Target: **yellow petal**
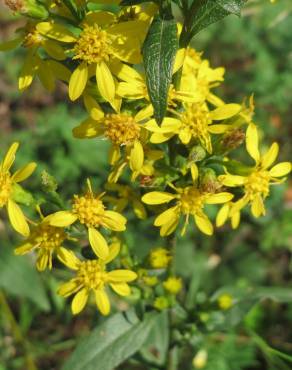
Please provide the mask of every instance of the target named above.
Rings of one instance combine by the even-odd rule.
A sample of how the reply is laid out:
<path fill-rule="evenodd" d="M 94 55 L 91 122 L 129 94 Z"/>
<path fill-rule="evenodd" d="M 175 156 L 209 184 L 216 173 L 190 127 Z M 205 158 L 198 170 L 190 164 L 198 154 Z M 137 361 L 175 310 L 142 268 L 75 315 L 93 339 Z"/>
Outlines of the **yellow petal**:
<path fill-rule="evenodd" d="M 138 171 L 142 168 L 144 160 L 144 152 L 142 144 L 140 143 L 141 142 L 137 140 L 135 141 L 130 153 L 130 167 L 132 171 Z"/>
<path fill-rule="evenodd" d="M 223 120 L 231 117 L 239 113 L 242 107 L 238 104 L 227 104 L 223 105 L 210 112 L 210 118 L 213 120 Z"/>
<path fill-rule="evenodd" d="M 69 268 L 77 271 L 80 266 L 80 261 L 73 252 L 73 251 L 68 250 L 63 247 L 60 247 L 57 252 L 57 256 L 60 261 Z"/>
<path fill-rule="evenodd" d="M 12 177 L 15 182 L 21 182 L 28 178 L 31 174 L 35 171 L 37 164 L 33 162 L 31 162 L 22 168 L 18 170 L 14 173 Z"/>
<path fill-rule="evenodd" d="M 96 25 L 102 26 L 114 23 L 116 20 L 115 15 L 112 13 L 105 11 L 90 11 L 92 12 L 88 12 L 83 20 L 83 23 L 87 25 L 93 25 L 98 24 Z"/>
<path fill-rule="evenodd" d="M 235 212 L 231 218 L 231 225 L 233 229 L 235 229 L 239 226 L 240 220 L 240 212 Z"/>
<path fill-rule="evenodd" d="M 110 284 L 111 288 L 118 294 L 122 296 L 127 296 L 131 294 L 131 290 L 128 284 L 126 283 L 112 283 L 114 284 Z"/>
<path fill-rule="evenodd" d="M 215 134 L 220 134 L 224 133 L 230 129 L 230 126 L 225 124 L 214 124 L 216 125 L 212 125 L 208 126 L 208 132 Z"/>
<path fill-rule="evenodd" d="M 115 61 L 110 64 L 110 68 L 113 74 L 119 78 L 121 80 L 132 83 L 133 82 L 138 86 L 146 86 L 145 81 L 139 72 L 138 72 L 133 68 L 119 61 Z"/>
<path fill-rule="evenodd" d="M 177 72 L 183 65 L 185 59 L 186 49 L 182 48 L 184 49 L 179 49 L 176 54 L 176 55 L 173 68 L 173 74 Z"/>
<path fill-rule="evenodd" d="M 226 192 L 222 192 L 220 193 L 216 193 L 208 196 L 205 201 L 206 204 L 218 204 L 225 203 L 231 200 L 234 196 L 233 194 Z"/>
<path fill-rule="evenodd" d="M 108 256 L 103 262 L 106 264 L 110 262 L 115 259 L 118 254 L 119 254 L 120 250 L 120 243 L 118 242 L 113 242 L 109 247 L 109 252 Z"/>
<path fill-rule="evenodd" d="M 73 134 L 74 137 L 79 138 L 91 138 L 99 136 L 103 134 L 104 130 L 98 121 L 93 120 L 92 118 L 89 118 L 85 120 L 79 125 L 72 130 Z"/>
<path fill-rule="evenodd" d="M 74 70 L 69 81 L 69 98 L 73 101 L 79 98 L 82 94 L 86 86 L 88 78 L 88 70 L 87 63 L 83 62 Z"/>
<path fill-rule="evenodd" d="M 127 219 L 119 213 L 114 211 L 112 211 L 106 210 L 103 217 L 103 226 L 115 231 L 124 231 L 126 228 L 125 224 L 126 226 Z"/>
<path fill-rule="evenodd" d="M 260 194 L 256 194 L 256 195 L 252 202 L 251 209 L 253 216 L 257 218 L 261 216 L 261 215 L 265 215 L 265 209 L 264 205 L 263 200 Z"/>
<path fill-rule="evenodd" d="M 88 298 L 88 290 L 84 288 L 75 294 L 75 295 L 72 301 L 71 310 L 72 308 L 72 313 L 75 315 L 81 312 L 84 308 L 87 302 Z"/>
<path fill-rule="evenodd" d="M 110 70 L 105 62 L 101 62 L 96 65 L 96 76 L 97 86 L 99 91 L 101 95 L 106 101 L 111 102 L 114 100 L 115 96 L 115 83 L 112 75 Z"/>
<path fill-rule="evenodd" d="M 149 104 L 144 108 L 139 111 L 135 116 L 135 120 L 138 122 L 140 122 L 147 119 L 153 115 L 154 111 L 152 104 Z"/>
<path fill-rule="evenodd" d="M 203 216 L 194 215 L 195 222 L 199 230 L 203 232 L 204 234 L 208 235 L 212 235 L 213 233 L 213 226 L 209 219 L 208 220 L 207 216 L 203 217 Z"/>
<path fill-rule="evenodd" d="M 46 268 L 51 266 L 52 262 L 51 258 L 50 251 L 46 250 L 39 250 L 39 253 L 37 259 L 36 266 L 38 271 L 44 271 Z"/>
<path fill-rule="evenodd" d="M 155 205 L 167 203 L 176 198 L 177 197 L 173 194 L 165 192 L 154 191 L 146 194 L 142 197 L 142 201 L 147 204 L 151 205 Z"/>
<path fill-rule="evenodd" d="M 49 223 L 50 225 L 60 227 L 65 227 L 69 226 L 74 223 L 77 219 L 77 216 L 71 212 L 69 211 L 60 211 L 46 217 L 46 219 Z"/>
<path fill-rule="evenodd" d="M 151 143 L 156 144 L 162 143 L 168 140 L 176 134 L 174 133 L 156 133 L 156 132 L 152 134 L 150 140 Z"/>
<path fill-rule="evenodd" d="M 95 289 L 95 294 L 96 304 L 98 308 L 102 315 L 108 315 L 110 311 L 110 302 L 108 297 L 105 291 L 100 289 L 96 290 Z"/>
<path fill-rule="evenodd" d="M 113 165 L 118 161 L 121 156 L 120 150 L 119 146 L 115 145 L 112 145 L 109 152 L 109 162 L 112 166 Z"/>
<path fill-rule="evenodd" d="M 7 207 L 9 219 L 12 226 L 17 232 L 26 237 L 28 237 L 30 233 L 29 227 L 24 215 L 22 211 L 18 205 L 13 201 L 9 198 Z"/>
<path fill-rule="evenodd" d="M 133 199 L 132 203 L 134 212 L 136 216 L 140 219 L 145 219 L 147 217 L 147 213 L 145 208 L 143 204 L 139 201 L 135 199 Z"/>
<path fill-rule="evenodd" d="M 184 145 L 187 145 L 190 141 L 192 137 L 192 135 L 190 131 L 186 128 L 187 129 L 181 129 L 179 132 L 179 138 Z"/>
<path fill-rule="evenodd" d="M 262 156 L 261 161 L 261 168 L 266 169 L 270 167 L 275 161 L 278 155 L 279 149 L 279 147 L 277 143 L 273 143 L 267 152 Z"/>
<path fill-rule="evenodd" d="M 39 245 L 37 244 L 33 244 L 29 242 L 27 242 L 23 244 L 16 248 L 15 247 L 14 254 L 17 255 L 23 255 L 31 251 L 37 247 Z"/>
<path fill-rule="evenodd" d="M 282 162 L 272 167 L 269 172 L 272 177 L 281 177 L 287 175 L 291 170 L 291 163 L 289 162 Z"/>
<path fill-rule="evenodd" d="M 84 104 L 86 108 L 92 119 L 97 121 L 103 118 L 104 116 L 103 110 L 102 110 L 100 106 L 95 99 L 91 96 L 87 94 L 84 94 L 83 98 L 84 100 Z"/>
<path fill-rule="evenodd" d="M 2 163 L 2 168 L 4 172 L 9 171 L 9 170 L 14 162 L 15 160 L 15 155 L 17 150 L 19 146 L 19 144 L 18 142 L 14 142 L 9 148 L 6 154 Z"/>
<path fill-rule="evenodd" d="M 154 225 L 157 226 L 161 226 L 165 224 L 171 223 L 179 218 L 179 215 L 178 206 L 175 206 L 168 209 L 163 212 L 158 216 L 156 218 L 154 222 Z"/>
<path fill-rule="evenodd" d="M 175 118 L 169 117 L 165 117 L 163 120 L 162 125 L 161 123 L 160 131 L 165 133 L 172 132 L 176 132 L 181 126 L 182 125 L 180 120 Z"/>
<path fill-rule="evenodd" d="M 216 217 L 216 226 L 219 227 L 220 227 L 225 224 L 226 221 L 229 215 L 230 208 L 229 204 L 224 204 L 219 211 Z"/>
<path fill-rule="evenodd" d="M 129 282 L 134 280 L 137 278 L 137 274 L 134 272 L 130 270 L 113 270 L 115 271 L 111 271 L 107 274 L 108 278 L 108 281 L 112 283 L 118 283 Z"/>
<path fill-rule="evenodd" d="M 226 174 L 228 175 L 222 175 L 218 177 L 219 181 L 224 185 L 229 187 L 233 187 L 243 185 L 245 182 L 245 177 L 241 176 Z"/>
<path fill-rule="evenodd" d="M 197 165 L 194 163 L 192 163 L 190 168 L 191 170 L 191 172 L 192 180 L 195 181 L 198 179 L 199 173 Z"/>
<path fill-rule="evenodd" d="M 71 295 L 80 289 L 80 284 L 77 279 L 73 279 L 63 284 L 58 288 L 57 293 L 62 296 L 65 297 L 67 297 Z"/>
<path fill-rule="evenodd" d="M 246 148 L 251 157 L 255 160 L 256 163 L 258 163 L 260 158 L 260 155 L 258 147 L 258 132 L 257 128 L 255 124 L 251 123 L 250 125 L 249 123 L 246 133 Z"/>
<path fill-rule="evenodd" d="M 66 27 L 59 24 L 54 23 L 50 22 L 39 22 L 41 23 L 37 23 L 36 28 L 38 32 L 45 36 L 62 42 L 71 43 L 76 41 L 76 38 L 73 33 L 70 32 Z"/>
<path fill-rule="evenodd" d="M 19 90 L 24 90 L 30 86 L 32 82 L 36 72 L 36 68 L 35 59 L 32 53 L 29 53 L 26 58 L 25 60 L 19 76 L 18 83 Z"/>
<path fill-rule="evenodd" d="M 170 221 L 162 225 L 162 227 L 160 229 L 160 236 L 164 237 L 169 235 L 173 233 L 176 229 L 178 225 L 179 219 L 179 217 L 171 219 L 170 220 Z"/>
<path fill-rule="evenodd" d="M 109 254 L 109 250 L 108 245 L 104 237 L 95 229 L 91 227 L 88 230 L 88 235 L 90 244 L 94 252 L 97 256 L 98 257 L 102 259 L 106 259 L 107 258 Z"/>

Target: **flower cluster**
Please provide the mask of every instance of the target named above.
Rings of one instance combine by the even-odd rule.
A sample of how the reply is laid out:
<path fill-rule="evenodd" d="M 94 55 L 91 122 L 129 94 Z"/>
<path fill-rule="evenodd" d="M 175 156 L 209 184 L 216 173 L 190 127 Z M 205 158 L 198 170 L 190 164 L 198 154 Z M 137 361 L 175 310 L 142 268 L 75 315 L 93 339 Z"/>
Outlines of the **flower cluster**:
<path fill-rule="evenodd" d="M 26 15 L 28 20 L 24 27 L 18 29 L 15 39 L 0 44 L 0 51 L 7 51 L 19 46 L 24 50 L 25 56 L 19 79 L 19 89 L 23 91 L 38 77 L 46 90 L 53 91 L 58 80 L 68 85 L 68 96 L 71 101 L 81 99 L 87 112 L 87 118 L 73 129 L 74 137 L 84 140 L 107 140 L 109 144 L 108 161 L 108 176 L 104 185 L 106 192 L 95 193 L 88 179 L 86 192 L 72 196 L 66 207 L 44 217 L 40 212 L 40 221 L 28 221 L 15 201 L 15 193 L 18 183 L 30 176 L 36 167 L 32 162 L 12 175 L 10 171 L 18 145 L 14 143 L 8 151 L 0 167 L 0 207 L 6 207 L 13 228 L 27 238 L 14 252 L 21 255 L 36 249 L 38 271 L 53 267 L 53 255 L 76 274 L 72 279 L 60 287 L 59 292 L 64 297 L 74 294 L 72 309 L 74 314 L 79 313 L 88 301 L 90 291 L 94 292 L 96 305 L 102 314 L 107 315 L 110 309 L 107 287 L 124 297 L 131 293 L 128 283 L 136 279 L 136 273 L 128 269 L 106 270 L 119 253 L 119 244 L 113 242 L 119 233 L 125 231 L 127 219 L 120 213 L 132 210 L 138 219 L 153 218 L 154 226 L 159 228 L 161 237 L 167 237 L 180 228 L 182 234 L 194 228 L 207 235 L 213 234 L 215 225 L 220 228 L 230 218 L 233 229 L 239 225 L 242 210 L 250 206 L 253 217 L 265 215 L 264 201 L 269 195 L 271 185 L 282 183 L 292 167 L 288 161 L 275 164 L 279 148 L 275 142 L 263 155 L 260 148 L 259 129 L 253 120 L 254 108 L 253 96 L 248 103 L 225 102 L 215 94 L 213 89 L 224 81 L 224 67 L 212 68 L 209 61 L 191 47 L 179 48 L 173 64 L 173 80 L 169 88 L 166 114 L 161 123 L 156 122 L 143 67 L 142 46 L 153 18 L 159 10 L 155 4 L 124 7 L 115 12 L 101 10 L 89 1 L 79 1 L 76 15 L 60 1 L 43 1 L 41 6 L 29 1 L 30 8 L 26 8 L 28 1 L 5 1 L 12 10 Z M 152 297 L 152 305 L 159 310 L 171 306 L 182 288 L 182 280 L 167 270 L 173 256 L 167 249 L 159 248 L 152 251 L 146 264 L 150 268 L 139 272 L 138 285 L 158 290 Z M 93 255 L 86 259 L 79 259 L 65 243 L 89 239 Z M 235 159 L 237 149 L 249 155 L 254 164 L 249 165 Z M 209 206 L 220 205 L 216 217 L 210 218 Z M 152 275 L 152 270 L 163 272 L 159 281 L 160 273 Z M 177 34 L 181 32 L 182 26 L 177 23 Z M 192 217 L 195 224 L 189 224 Z"/>

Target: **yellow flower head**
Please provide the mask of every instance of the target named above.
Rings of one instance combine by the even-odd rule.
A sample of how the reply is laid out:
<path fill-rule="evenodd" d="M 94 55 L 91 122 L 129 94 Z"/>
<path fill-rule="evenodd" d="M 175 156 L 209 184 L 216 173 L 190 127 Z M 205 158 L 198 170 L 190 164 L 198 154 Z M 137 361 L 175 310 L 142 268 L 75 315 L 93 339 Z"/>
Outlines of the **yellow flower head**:
<path fill-rule="evenodd" d="M 43 35 L 57 40 L 63 43 L 75 43 L 72 50 L 74 54 L 73 58 L 81 62 L 73 72 L 69 82 L 69 96 L 71 100 L 77 100 L 82 94 L 87 84 L 88 79 L 92 76 L 92 70 L 95 75 L 97 85 L 100 95 L 114 106 L 116 88 L 112 70 L 112 64 L 118 59 L 124 62 L 133 63 L 139 63 L 141 59 L 140 50 L 141 42 L 139 35 L 144 33 L 147 26 L 145 22 L 138 20 L 129 21 L 117 23 L 117 18 L 115 14 L 104 11 L 88 12 L 81 25 L 82 31 L 77 37 L 65 27 L 57 23 L 43 22 L 38 25 L 38 29 Z"/>
<path fill-rule="evenodd" d="M 30 233 L 28 224 L 25 217 L 20 208 L 16 203 L 13 198 L 13 194 L 14 186 L 18 183 L 23 181 L 29 177 L 34 171 L 37 165 L 33 162 L 30 163 L 18 170 L 11 176 L 10 170 L 15 160 L 15 155 L 19 145 L 20 144 L 16 142 L 11 145 L 6 154 L 3 161 L 0 164 L 0 208 L 6 206 L 11 225 L 16 231 L 22 235 L 27 237 Z"/>
<path fill-rule="evenodd" d="M 188 186 L 184 188 L 175 188 L 177 194 L 156 191 L 145 194 L 142 198 L 142 201 L 147 204 L 154 205 L 158 205 L 168 203 L 173 200 L 176 200 L 175 205 L 163 212 L 155 219 L 154 224 L 155 226 L 160 227 L 160 235 L 165 236 L 170 235 L 177 227 L 181 216 L 185 216 L 185 223 L 182 232 L 183 235 L 189 222 L 189 217 L 193 215 L 197 227 L 204 233 L 208 235 L 213 234 L 213 226 L 203 209 L 206 204 L 220 204 L 228 202 L 233 198 L 232 194 L 227 192 L 215 193 L 204 193 L 194 186 Z"/>
<path fill-rule="evenodd" d="M 73 314 L 78 314 L 83 310 L 88 300 L 89 294 L 93 291 L 95 297 L 95 301 L 98 309 L 102 315 L 108 315 L 110 311 L 110 303 L 107 292 L 107 286 L 109 286 L 118 294 L 122 296 L 127 296 L 131 294 L 131 291 L 128 283 L 136 279 L 137 277 L 136 273 L 130 270 L 116 270 L 108 272 L 105 266 L 116 257 L 119 252 L 119 244 L 117 243 L 110 246 L 107 259 L 103 260 L 99 259 L 82 261 L 77 258 L 73 252 L 64 249 L 62 255 L 59 257 L 64 264 L 71 269 L 76 271 L 76 276 L 68 282 L 60 286 L 58 293 L 62 296 L 67 297 L 75 293 L 71 306 Z"/>
<path fill-rule="evenodd" d="M 248 175 L 242 176 L 228 174 L 220 176 L 219 179 L 224 185 L 231 187 L 243 187 L 244 192 L 244 196 L 233 204 L 230 214 L 231 218 L 235 213 L 240 211 L 246 204 L 251 204 L 251 210 L 254 217 L 258 217 L 265 214 L 264 200 L 269 194 L 271 184 L 281 183 L 283 176 L 287 175 L 291 170 L 291 162 L 282 162 L 270 168 L 273 164 L 278 156 L 279 148 L 277 143 L 273 143 L 269 149 L 264 155 L 260 155 L 259 149 L 258 134 L 257 127 L 252 122 L 248 127 L 246 135 L 246 147 L 248 152 L 255 162 L 255 165 Z"/>
<path fill-rule="evenodd" d="M 75 195 L 72 202 L 72 211 L 60 211 L 46 217 L 51 226 L 62 227 L 67 227 L 78 221 L 86 226 L 88 230 L 89 241 L 93 250 L 98 257 L 102 259 L 107 259 L 109 251 L 107 242 L 97 228 L 102 227 L 118 232 L 125 230 L 126 221 L 125 217 L 118 213 L 118 212 L 107 210 L 101 199 L 103 193 L 99 195 L 95 195 L 92 190 L 90 182 L 88 180 L 88 191 L 83 195 Z"/>
<path fill-rule="evenodd" d="M 167 141 L 175 135 L 178 135 L 182 143 L 186 145 L 189 144 L 192 139 L 196 140 L 210 153 L 212 153 L 211 136 L 210 134 L 221 134 L 229 129 L 229 125 L 223 123 L 221 124 L 211 124 L 215 121 L 222 121 L 232 117 L 239 113 L 241 109 L 241 106 L 237 104 L 226 104 L 219 107 L 212 111 L 210 111 L 205 103 L 196 103 L 192 104 L 184 104 L 185 109 L 182 113 L 174 112 L 179 118 L 175 118 L 165 117 L 160 127 L 153 119 L 149 121 L 144 125 L 148 130 L 154 132 L 149 140 L 153 143 L 161 143 Z"/>
<path fill-rule="evenodd" d="M 165 281 L 163 282 L 163 286 L 165 290 L 171 294 L 175 295 L 179 293 L 181 291 L 182 287 L 182 279 L 180 278 L 174 277 L 170 277 Z"/>
<path fill-rule="evenodd" d="M 32 251 L 33 250 L 37 250 L 37 259 L 36 266 L 39 271 L 43 271 L 48 267 L 50 270 L 52 267 L 52 258 L 55 252 L 57 256 L 63 253 L 64 249 L 62 246 L 63 242 L 68 238 L 63 228 L 51 226 L 45 218 L 39 223 L 35 224 L 32 228 L 31 233 L 28 239 L 23 242 L 20 246 L 15 249 L 15 255 L 23 255 Z"/>
<path fill-rule="evenodd" d="M 142 143 L 143 138 L 142 133 L 143 129 L 136 115 L 134 117 L 126 113 L 112 114 L 104 114 L 100 107 L 95 110 L 99 112 L 99 119 L 95 120 L 91 118 L 85 120 L 80 125 L 73 129 L 73 136 L 80 138 L 93 138 L 103 136 L 109 139 L 112 143 L 112 148 L 110 154 L 110 164 L 114 165 L 121 157 L 120 147 L 126 147 L 126 154 L 129 158 L 129 164 L 132 171 L 138 171 L 142 168 L 144 160 L 144 151 Z"/>
<path fill-rule="evenodd" d="M 206 350 L 203 349 L 199 351 L 198 352 L 195 356 L 192 361 L 192 365 L 193 365 L 195 369 L 204 369 L 207 364 L 208 356 L 208 354 Z"/>
<path fill-rule="evenodd" d="M 158 284 L 159 281 L 158 280 L 157 276 L 144 276 L 143 279 L 144 283 L 148 286 L 152 287 Z"/>
<path fill-rule="evenodd" d="M 153 305 L 157 310 L 162 310 L 167 309 L 170 305 L 170 303 L 167 297 L 163 296 L 160 296 L 156 298 Z"/>
<path fill-rule="evenodd" d="M 167 249 L 163 248 L 156 248 L 152 250 L 151 251 L 149 257 L 149 262 L 151 267 L 157 269 L 166 268 L 169 264 L 170 263 L 172 258 L 169 251 Z"/>
<path fill-rule="evenodd" d="M 218 305 L 221 310 L 227 310 L 231 308 L 233 304 L 233 299 L 231 295 L 229 294 L 223 294 L 218 297 Z"/>

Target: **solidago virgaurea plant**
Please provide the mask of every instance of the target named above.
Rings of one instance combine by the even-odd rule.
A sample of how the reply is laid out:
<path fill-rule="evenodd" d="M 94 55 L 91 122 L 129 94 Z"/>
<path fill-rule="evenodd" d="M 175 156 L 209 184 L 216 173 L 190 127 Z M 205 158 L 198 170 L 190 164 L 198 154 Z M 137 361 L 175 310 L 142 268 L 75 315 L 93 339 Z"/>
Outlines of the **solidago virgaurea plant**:
<path fill-rule="evenodd" d="M 42 200 L 35 198 L 22 210 L 24 190 L 21 183 L 33 174 L 37 164 L 31 163 L 11 173 L 19 143 L 13 142 L 0 163 L 0 208 L 6 208 L 11 225 L 20 236 L 14 255 L 31 255 L 38 271 L 53 275 L 55 268 L 64 272 L 57 294 L 70 300 L 72 315 L 81 314 L 86 305 L 94 308 L 96 316 L 113 314 L 98 335 L 106 337 L 120 325 L 128 325 L 129 334 L 137 339 L 122 352 L 122 339 L 115 349 L 104 347 L 104 351 L 113 351 L 112 356 L 99 370 L 113 369 L 140 349 L 162 318 L 167 318 L 167 354 L 159 365 L 142 353 L 134 360 L 150 369 L 179 369 L 178 364 L 186 347 L 193 354 L 186 368 L 204 368 L 208 361 L 207 349 L 200 347 L 200 338 L 204 336 L 206 316 L 195 315 L 199 303 L 189 293 L 197 283 L 178 275 L 175 269 L 177 248 L 184 248 L 183 237 L 192 232 L 200 238 L 208 238 L 229 220 L 233 229 L 240 228 L 241 213 L 250 213 L 255 219 L 266 215 L 265 201 L 270 195 L 271 187 L 283 183 L 291 170 L 291 162 L 278 162 L 279 145 L 273 142 L 267 150 L 262 147 L 264 131 L 260 129 L 254 119 L 255 104 L 252 93 L 242 101 L 226 101 L 220 97 L 220 86 L 224 81 L 225 68 L 213 68 L 202 52 L 195 50 L 191 43 L 195 35 L 210 24 L 230 14 L 240 14 L 245 0 L 156 0 L 151 2 L 136 0 L 111 1 L 85 0 L 52 1 L 48 0 L 5 0 L 6 5 L 22 20 L 14 38 L 0 42 L 0 51 L 22 50 L 23 59 L 18 80 L 19 91 L 25 93 L 37 77 L 50 95 L 64 83 L 69 102 L 83 106 L 86 117 L 73 128 L 72 134 L 76 140 L 106 141 L 110 150 L 98 154 L 108 159 L 107 174 L 102 180 L 100 189 L 95 186 L 97 174 L 89 174 L 79 186 L 79 192 L 65 199 L 49 178 L 47 187 L 58 201 L 48 207 L 42 207 Z M 128 229 L 142 225 L 147 225 L 147 231 L 138 235 L 141 239 L 160 234 L 160 243 L 153 245 L 147 254 L 139 254 L 139 240 L 135 240 L 136 249 L 129 249 L 125 235 Z M 219 312 L 220 319 L 238 304 L 239 298 L 224 292 L 202 303 L 208 312 Z M 98 354 L 91 357 L 93 340 L 90 336 L 87 345 L 76 348 L 76 354 L 85 364 L 82 370 L 93 369 L 93 363 L 103 363 Z M 74 353 L 63 369 L 77 369 Z"/>

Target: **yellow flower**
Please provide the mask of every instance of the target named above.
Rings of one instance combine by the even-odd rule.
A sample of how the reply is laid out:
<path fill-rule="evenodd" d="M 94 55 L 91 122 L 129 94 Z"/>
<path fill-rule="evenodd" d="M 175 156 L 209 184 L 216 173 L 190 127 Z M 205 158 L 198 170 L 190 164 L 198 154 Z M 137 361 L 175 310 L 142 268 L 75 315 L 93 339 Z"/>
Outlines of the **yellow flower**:
<path fill-rule="evenodd" d="M 15 249 L 15 255 L 23 255 L 32 251 L 36 249 L 38 253 L 37 258 L 36 266 L 39 271 L 43 271 L 48 267 L 50 270 L 52 267 L 52 259 L 54 252 L 58 256 L 63 254 L 64 249 L 62 246 L 63 242 L 67 239 L 69 239 L 63 228 L 51 226 L 46 218 L 43 218 L 41 222 L 33 226 L 29 238 L 23 242 L 20 246 Z"/>
<path fill-rule="evenodd" d="M 75 195 L 72 202 L 73 203 L 71 211 L 60 211 L 46 217 L 50 225 L 58 227 L 67 227 L 78 221 L 86 226 L 88 230 L 88 235 L 90 244 L 94 252 L 99 258 L 104 259 L 108 258 L 109 250 L 107 242 L 97 228 L 102 227 L 118 232 L 125 230 L 126 218 L 119 213 L 114 211 L 106 210 L 106 209 L 101 199 L 104 194 L 95 195 L 92 190 L 90 182 L 88 180 L 88 190 L 83 196 Z"/>
<path fill-rule="evenodd" d="M 153 286 L 157 285 L 159 281 L 158 280 L 157 276 L 145 276 L 144 275 L 143 280 L 147 286 L 153 287 Z"/>
<path fill-rule="evenodd" d="M 181 278 L 173 277 L 168 277 L 168 279 L 162 283 L 165 290 L 171 294 L 175 295 L 179 293 L 182 288 L 182 280 Z"/>
<path fill-rule="evenodd" d="M 209 61 L 201 58 L 202 54 L 190 47 L 186 49 L 181 49 L 178 51 L 174 67 L 174 71 L 182 66 L 182 76 L 180 85 L 185 92 L 192 91 L 195 97 L 197 102 L 202 102 L 207 101 L 216 106 L 224 105 L 223 101 L 209 91 L 213 88 L 218 86 L 224 79 L 224 73 L 225 71 L 223 67 L 219 67 L 214 69 L 210 67 Z"/>
<path fill-rule="evenodd" d="M 205 103 L 195 103 L 191 105 L 184 104 L 185 109 L 182 113 L 174 112 L 179 118 L 175 118 L 165 117 L 160 127 L 159 127 L 153 118 L 144 125 L 148 130 L 154 132 L 149 140 L 153 143 L 161 143 L 167 141 L 175 135 L 178 135 L 182 143 L 186 145 L 189 144 L 192 139 L 198 140 L 205 149 L 210 153 L 212 153 L 211 134 L 221 134 L 229 129 L 229 125 L 225 124 L 211 124 L 215 121 L 222 121 L 232 117 L 239 113 L 241 109 L 241 106 L 237 104 L 228 104 L 222 105 L 211 112 Z"/>
<path fill-rule="evenodd" d="M 273 143 L 269 149 L 264 155 L 260 155 L 259 148 L 259 144 L 257 127 L 252 122 L 248 127 L 246 135 L 246 147 L 249 154 L 255 162 L 255 166 L 251 170 L 248 175 L 244 176 L 234 175 L 228 173 L 219 177 L 219 180 L 225 185 L 229 187 L 243 187 L 244 191 L 244 196 L 233 204 L 230 214 L 231 217 L 242 209 L 246 204 L 251 204 L 251 211 L 254 217 L 259 217 L 265 214 L 264 199 L 269 195 L 270 189 L 270 185 L 280 183 L 282 182 L 282 177 L 288 174 L 291 170 L 291 162 L 282 162 L 271 167 L 275 161 L 278 155 L 279 147 L 277 143 Z"/>
<path fill-rule="evenodd" d="M 153 305 L 154 307 L 155 308 L 159 310 L 163 310 L 168 308 L 170 306 L 170 302 L 169 302 L 167 297 L 161 296 L 160 296 L 156 298 Z"/>
<path fill-rule="evenodd" d="M 169 235 L 174 232 L 174 231 L 178 225 L 181 215 L 185 218 L 184 226 L 181 234 L 184 234 L 189 221 L 190 215 L 194 217 L 194 220 L 199 230 L 208 235 L 213 235 L 213 226 L 212 224 L 203 210 L 205 204 L 220 204 L 228 202 L 233 198 L 233 195 L 227 192 L 215 193 L 204 193 L 194 186 L 188 186 L 184 188 L 175 188 L 178 194 L 156 191 L 145 194 L 142 198 L 143 202 L 150 205 L 155 205 L 166 204 L 173 200 L 176 200 L 175 205 L 163 212 L 155 218 L 154 225 L 160 228 L 160 235 L 165 236 Z"/>
<path fill-rule="evenodd" d="M 218 304 L 219 308 L 223 310 L 227 310 L 231 308 L 233 304 L 233 299 L 231 295 L 229 294 L 223 294 L 218 297 Z"/>
<path fill-rule="evenodd" d="M 62 250 L 62 255 L 59 257 L 64 264 L 69 268 L 76 271 L 76 276 L 68 282 L 60 286 L 57 293 L 62 296 L 67 297 L 74 294 L 71 306 L 73 314 L 78 314 L 83 310 L 88 300 L 90 294 L 93 290 L 95 297 L 96 306 L 102 315 L 108 315 L 110 311 L 110 303 L 106 289 L 108 285 L 118 294 L 122 296 L 127 296 L 131 294 L 131 290 L 128 283 L 136 279 L 137 275 L 134 271 L 123 269 L 108 272 L 106 269 L 106 265 L 114 259 L 119 252 L 119 244 L 115 243 L 110 246 L 108 257 L 104 260 L 99 259 L 82 261 L 78 259 L 72 251 Z"/>
<path fill-rule="evenodd" d="M 74 43 L 73 50 L 74 56 L 72 58 L 81 62 L 72 73 L 69 83 L 69 96 L 71 100 L 75 100 L 81 96 L 86 86 L 88 80 L 93 74 L 95 76 L 98 89 L 102 97 L 108 102 L 113 103 L 115 96 L 115 83 L 111 68 L 111 63 L 116 59 L 130 63 L 139 63 L 141 59 L 139 34 L 145 30 L 145 22 L 137 20 L 117 23 L 115 14 L 104 11 L 97 11 L 95 12 L 89 12 L 85 17 L 81 25 L 82 31 L 78 37 L 77 37 L 65 27 L 56 23 L 43 22 L 38 24 L 37 28 L 40 33 L 46 36 L 63 42 Z"/>
<path fill-rule="evenodd" d="M 112 114 L 104 114 L 100 107 L 99 113 L 100 117 L 97 121 L 90 118 L 85 120 L 80 125 L 73 129 L 73 135 L 78 138 L 93 138 L 103 136 L 109 139 L 112 143 L 112 148 L 110 152 L 110 164 L 113 165 L 118 161 L 121 156 L 120 148 L 123 147 L 126 149 L 126 153 L 129 157 L 129 164 L 132 171 L 138 171 L 142 168 L 144 160 L 144 152 L 142 142 L 143 129 L 145 131 L 135 116 L 134 117 L 126 113 Z M 126 163 L 122 166 L 125 167 Z"/>
<path fill-rule="evenodd" d="M 56 76 L 52 67 L 53 66 L 66 71 L 66 68 L 56 61 L 64 60 L 66 57 L 63 48 L 55 41 L 47 38 L 38 31 L 38 27 L 39 23 L 28 22 L 26 26 L 19 30 L 20 36 L 10 41 L 4 42 L 0 44 L 0 51 L 6 51 L 11 50 L 20 45 L 27 50 L 23 65 L 19 75 L 18 84 L 20 90 L 24 90 L 30 86 L 35 76 L 39 76 L 38 77 L 45 88 L 50 91 L 54 90 Z M 39 52 L 42 47 L 45 51 L 55 61 L 44 60 L 40 57 Z"/>
<path fill-rule="evenodd" d="M 169 264 L 172 258 L 169 251 L 167 249 L 163 248 L 156 248 L 152 250 L 151 251 L 149 257 L 149 262 L 151 267 L 157 269 L 166 268 Z"/>
<path fill-rule="evenodd" d="M 24 215 L 20 207 L 16 203 L 13 198 L 14 186 L 18 183 L 23 181 L 29 177 L 34 171 L 37 165 L 33 162 L 30 163 L 18 170 L 11 176 L 10 170 L 15 160 L 15 155 L 19 145 L 20 144 L 16 142 L 11 145 L 6 154 L 3 160 L 0 165 L 0 209 L 5 206 L 6 206 L 11 225 L 16 231 L 22 235 L 27 237 L 30 232 L 28 224 Z"/>
<path fill-rule="evenodd" d="M 198 352 L 195 356 L 192 361 L 192 365 L 193 365 L 195 369 L 201 369 L 205 368 L 205 367 L 207 363 L 208 358 L 208 354 L 206 350 L 203 349 L 199 351 Z"/>

